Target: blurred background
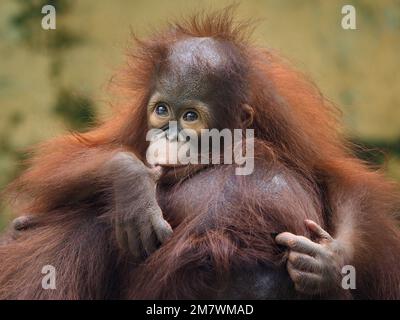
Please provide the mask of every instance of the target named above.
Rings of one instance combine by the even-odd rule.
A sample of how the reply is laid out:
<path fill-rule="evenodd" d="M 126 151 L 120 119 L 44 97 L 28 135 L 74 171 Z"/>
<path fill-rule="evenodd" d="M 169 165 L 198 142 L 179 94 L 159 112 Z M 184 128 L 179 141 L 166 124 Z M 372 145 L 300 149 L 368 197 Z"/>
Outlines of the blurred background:
<path fill-rule="evenodd" d="M 131 30 L 142 36 L 151 33 L 152 27 L 161 28 L 166 22 L 193 12 L 197 9 L 220 9 L 233 1 L 164 0 L 61 0 L 57 1 L 41 0 L 0 0 L 0 191 L 23 169 L 21 161 L 27 157 L 26 149 L 37 143 L 71 130 L 83 130 L 96 120 L 107 115 L 110 96 L 106 90 L 108 81 L 117 68 L 123 63 L 125 50 L 129 44 Z M 346 0 L 319 1 L 305 0 L 240 0 L 237 12 L 238 17 L 261 19 L 253 39 L 261 45 L 276 49 L 312 78 L 318 85 L 323 93 L 341 108 L 346 132 L 353 141 L 366 147 L 365 151 L 357 152 L 359 156 L 383 167 L 389 178 L 400 180 L 400 0 Z M 57 12 L 57 30 L 43 30 L 41 26 L 41 7 L 47 4 L 55 5 Z M 344 30 L 341 26 L 341 7 L 346 4 L 354 5 L 357 15 L 357 30 Z M 4 202 L 0 202 L 0 231 L 12 216 Z"/>

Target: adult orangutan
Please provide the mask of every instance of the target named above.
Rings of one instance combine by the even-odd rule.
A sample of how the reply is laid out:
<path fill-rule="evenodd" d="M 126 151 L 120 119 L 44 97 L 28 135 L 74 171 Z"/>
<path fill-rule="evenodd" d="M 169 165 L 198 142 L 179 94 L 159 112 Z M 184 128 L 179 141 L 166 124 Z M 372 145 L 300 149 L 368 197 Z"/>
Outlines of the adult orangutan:
<path fill-rule="evenodd" d="M 397 187 L 354 157 L 339 134 L 334 110 L 315 87 L 272 52 L 252 45 L 246 35 L 246 24 L 234 24 L 230 10 L 225 12 L 195 17 L 137 44 L 126 71 L 129 77 L 127 83 L 131 96 L 130 103 L 111 119 L 87 133 L 66 136 L 43 144 L 32 159 L 30 167 L 10 188 L 16 212 L 31 214 L 16 221 L 15 228 L 24 230 L 7 234 L 0 249 L 0 298 L 67 299 L 143 298 L 361 298 L 400 299 L 400 237 L 395 218 L 400 203 Z M 171 121 L 176 121 L 179 128 L 202 129 L 254 129 L 255 163 L 252 175 L 235 175 L 236 165 L 174 165 L 166 161 L 152 170 L 146 161 L 146 134 L 149 129 L 166 129 Z M 354 291 L 341 288 L 341 268 L 348 264 L 355 266 L 357 281 Z M 57 287 L 54 291 L 41 289 L 43 265 L 55 266 Z M 161 166 L 161 176 L 155 173 Z"/>

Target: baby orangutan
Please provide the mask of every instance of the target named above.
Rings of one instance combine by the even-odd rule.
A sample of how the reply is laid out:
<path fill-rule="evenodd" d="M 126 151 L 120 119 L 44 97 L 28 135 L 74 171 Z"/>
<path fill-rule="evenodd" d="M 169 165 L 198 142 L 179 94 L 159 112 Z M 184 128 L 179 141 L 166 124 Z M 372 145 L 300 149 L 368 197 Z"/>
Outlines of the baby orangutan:
<path fill-rule="evenodd" d="M 331 106 L 314 86 L 272 52 L 254 45 L 246 38 L 244 25 L 234 24 L 230 10 L 220 13 L 198 16 L 137 43 L 128 68 L 128 87 L 132 94 L 128 105 L 110 120 L 86 133 L 56 139 L 41 146 L 28 169 L 9 189 L 18 198 L 16 212 L 30 214 L 13 221 L 16 234 L 7 236 L 0 248 L 0 298 L 61 299 L 216 299 L 284 299 L 323 298 L 400 299 L 400 237 L 394 216 L 400 202 L 397 187 L 353 156 L 337 132 L 338 125 Z M 145 154 L 156 142 L 146 140 L 148 130 L 158 130 L 166 145 L 180 147 L 180 143 L 170 131 L 171 123 L 176 123 L 177 135 L 187 129 L 199 135 L 198 145 L 205 141 L 201 130 L 212 129 L 218 130 L 252 129 L 255 136 L 242 142 L 254 144 L 254 170 L 249 175 L 236 175 L 237 164 L 213 164 L 172 162 L 169 154 L 162 154 L 151 169 Z M 41 289 L 41 268 L 49 263 L 57 270 L 57 290 Z M 356 288 L 350 291 L 342 287 L 342 267 L 350 264 L 356 271 Z M 225 142 L 215 148 L 223 150 Z"/>

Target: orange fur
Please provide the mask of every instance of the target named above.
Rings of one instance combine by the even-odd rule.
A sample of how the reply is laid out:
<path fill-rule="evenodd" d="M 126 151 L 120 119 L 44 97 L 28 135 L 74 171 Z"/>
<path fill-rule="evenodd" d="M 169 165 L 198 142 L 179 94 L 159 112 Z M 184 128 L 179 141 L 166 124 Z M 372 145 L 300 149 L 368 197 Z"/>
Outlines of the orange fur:
<path fill-rule="evenodd" d="M 137 40 L 135 50 L 129 54 L 129 62 L 123 77 L 129 101 L 113 118 L 87 133 L 60 138 L 42 145 L 31 161 L 29 169 L 9 188 L 17 212 L 35 214 L 41 217 L 41 226 L 0 247 L 0 298 L 72 298 L 146 297 L 165 298 L 212 296 L 214 274 L 206 268 L 213 268 L 220 275 L 229 270 L 232 263 L 274 259 L 280 261 L 273 243 L 268 237 L 268 232 L 286 230 L 308 235 L 302 223 L 305 217 L 312 217 L 323 225 L 330 233 L 346 242 L 351 249 L 347 262 L 356 266 L 358 287 L 353 296 L 363 298 L 400 299 L 400 237 L 395 218 L 400 202 L 398 187 L 354 157 L 349 146 L 338 131 L 337 112 L 332 104 L 326 100 L 314 85 L 275 53 L 253 45 L 248 36 L 250 23 L 234 23 L 231 9 L 212 14 L 201 14 L 181 23 L 172 24 L 168 30 L 146 40 Z M 150 93 L 152 77 L 157 64 L 164 59 L 170 46 L 181 38 L 192 37 L 209 37 L 228 42 L 249 65 L 241 79 L 248 89 L 236 98 L 253 107 L 255 136 L 259 142 L 259 156 L 269 163 L 266 168 L 278 166 L 300 178 L 292 180 L 294 191 L 300 185 L 303 191 L 296 193 L 300 200 L 292 202 L 293 208 L 278 209 L 281 203 L 271 205 L 269 213 L 266 203 L 250 196 L 255 184 L 237 181 L 245 184 L 234 203 L 218 209 L 232 216 L 229 221 L 212 218 L 208 230 L 198 231 L 198 224 L 206 215 L 197 218 L 177 219 L 174 237 L 137 270 L 127 263 L 127 257 L 122 257 L 115 247 L 113 232 L 107 218 L 110 208 L 107 185 L 100 173 L 102 164 L 115 152 L 121 149 L 133 152 L 145 160 L 146 104 Z M 68 285 L 55 292 L 45 292 L 39 288 L 41 274 L 37 271 L 45 261 L 53 261 L 61 271 L 61 279 Z M 173 200 L 181 194 L 177 186 L 167 190 L 167 199 Z M 121 295 L 125 277 L 136 281 Z M 231 228 L 228 234 L 218 231 L 219 224 Z M 284 204 L 292 201 L 289 193 L 281 200 Z M 173 222 L 175 213 L 168 212 L 168 218 Z M 220 200 L 215 199 L 208 203 L 210 207 Z M 269 178 L 260 173 L 258 179 Z M 191 178 L 184 182 L 190 185 Z M 300 195 L 305 190 L 306 196 Z"/>

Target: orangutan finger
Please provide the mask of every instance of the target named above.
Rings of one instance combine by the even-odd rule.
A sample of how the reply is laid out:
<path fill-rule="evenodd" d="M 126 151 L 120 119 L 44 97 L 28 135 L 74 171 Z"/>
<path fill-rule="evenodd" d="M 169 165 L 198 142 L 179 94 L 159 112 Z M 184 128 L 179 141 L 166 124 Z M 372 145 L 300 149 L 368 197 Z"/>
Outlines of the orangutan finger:
<path fill-rule="evenodd" d="M 302 271 L 313 272 L 318 272 L 322 269 L 318 261 L 314 258 L 309 255 L 304 254 L 296 252 L 297 251 L 291 251 L 289 254 L 288 258 L 288 262 L 290 262 L 292 266 L 298 270 Z"/>
<path fill-rule="evenodd" d="M 326 231 L 320 226 L 318 224 L 311 220 L 305 220 L 305 223 L 308 229 L 314 233 L 318 238 L 323 239 L 330 241 L 334 240 L 333 239 L 330 234 Z"/>
<path fill-rule="evenodd" d="M 288 232 L 283 232 L 278 235 L 274 240 L 279 244 L 285 246 L 295 251 L 302 253 L 308 254 L 314 256 L 319 253 L 322 253 L 322 247 L 318 244 L 303 236 L 298 236 Z"/>

